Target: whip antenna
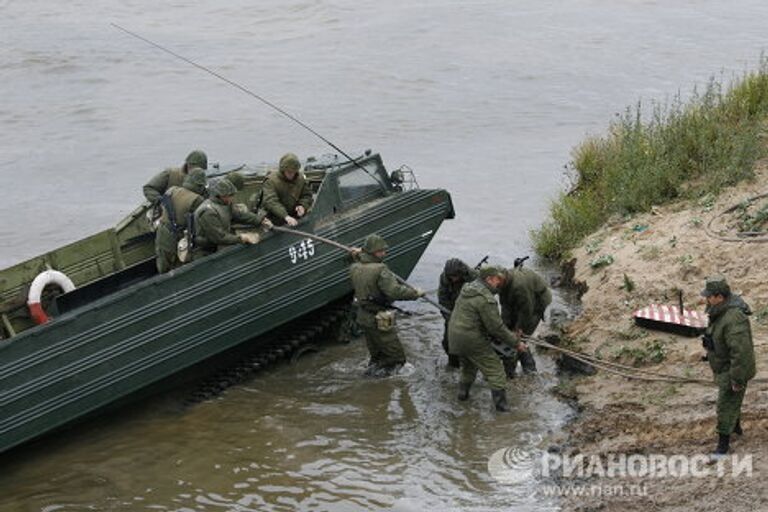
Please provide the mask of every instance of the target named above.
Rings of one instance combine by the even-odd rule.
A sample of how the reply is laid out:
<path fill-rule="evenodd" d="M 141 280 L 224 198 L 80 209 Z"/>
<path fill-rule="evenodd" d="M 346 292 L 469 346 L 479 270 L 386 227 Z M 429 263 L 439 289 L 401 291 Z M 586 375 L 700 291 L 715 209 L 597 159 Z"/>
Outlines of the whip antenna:
<path fill-rule="evenodd" d="M 142 36 L 123 27 L 115 23 L 109 23 L 115 28 L 158 49 L 211 75 L 240 90 L 244 93 L 256 99 L 299 125 L 317 137 L 358 167 L 381 185 L 383 185 L 379 179 L 372 174 L 344 151 L 305 123 L 283 109 L 261 96 L 232 80 L 200 64 Z"/>

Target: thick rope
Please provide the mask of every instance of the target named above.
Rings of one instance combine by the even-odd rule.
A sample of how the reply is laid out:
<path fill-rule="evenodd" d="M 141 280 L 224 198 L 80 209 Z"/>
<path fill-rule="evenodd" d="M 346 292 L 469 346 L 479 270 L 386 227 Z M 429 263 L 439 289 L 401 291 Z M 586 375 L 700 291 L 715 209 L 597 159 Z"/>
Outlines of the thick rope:
<path fill-rule="evenodd" d="M 737 236 L 723 236 L 715 233 L 711 226 L 719 218 L 738 209 L 742 203 L 739 203 L 724 210 L 710 219 L 705 228 L 706 234 L 712 238 L 726 242 L 764 243 L 768 241 L 768 231 L 758 232 L 743 232 L 737 233 Z M 768 192 L 746 199 L 751 202 L 768 196 Z"/>

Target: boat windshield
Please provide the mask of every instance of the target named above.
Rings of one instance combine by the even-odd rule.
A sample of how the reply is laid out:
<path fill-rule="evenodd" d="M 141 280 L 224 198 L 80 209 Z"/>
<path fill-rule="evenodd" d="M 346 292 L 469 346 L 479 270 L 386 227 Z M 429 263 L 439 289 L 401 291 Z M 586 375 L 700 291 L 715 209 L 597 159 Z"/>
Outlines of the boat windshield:
<path fill-rule="evenodd" d="M 359 168 L 352 169 L 339 177 L 339 189 L 342 201 L 346 203 L 351 202 L 360 202 L 384 195 L 384 191 L 382 183 L 376 180 L 382 180 L 381 174 L 379 173 L 377 168 L 375 166 L 366 168 L 368 174 Z"/>

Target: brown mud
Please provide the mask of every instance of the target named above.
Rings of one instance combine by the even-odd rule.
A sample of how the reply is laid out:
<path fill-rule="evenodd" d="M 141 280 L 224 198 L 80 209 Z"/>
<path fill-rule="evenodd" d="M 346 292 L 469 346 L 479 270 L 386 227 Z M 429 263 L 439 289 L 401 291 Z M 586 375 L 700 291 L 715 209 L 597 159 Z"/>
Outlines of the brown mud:
<path fill-rule="evenodd" d="M 573 278 L 585 293 L 582 297 L 583 313 L 568 326 L 566 336 L 575 349 L 648 370 L 688 377 L 711 379 L 711 373 L 698 337 L 686 337 L 636 327 L 632 319 L 632 312 L 651 303 L 678 305 L 678 290 L 682 290 L 686 308 L 704 311 L 699 296 L 706 276 L 718 272 L 726 275 L 734 292 L 740 294 L 753 309 L 751 319 L 758 371 L 757 380 L 749 384 L 742 410 L 743 436 L 732 436 L 731 451 L 742 457 L 752 455 L 752 474 L 695 476 L 679 477 L 592 477 L 585 482 L 593 487 L 643 485 L 643 495 L 594 493 L 565 499 L 564 510 L 603 511 L 663 510 L 746 511 L 768 510 L 768 489 L 763 480 L 768 471 L 768 300 L 768 243 L 725 242 L 707 233 L 706 227 L 710 222 L 716 234 L 732 238 L 734 231 L 729 229 L 743 221 L 742 217 L 758 210 L 759 205 L 738 209 L 723 217 L 718 214 L 748 198 L 768 192 L 768 161 L 757 165 L 755 179 L 722 191 L 719 197 L 674 202 L 630 219 L 615 219 L 590 237 L 574 253 Z M 703 385 L 630 380 L 599 371 L 595 376 L 575 378 L 566 393 L 576 399 L 582 414 L 568 426 L 565 453 L 606 456 L 610 454 L 673 455 L 693 456 L 711 453 L 716 445 L 715 420 L 716 387 Z M 591 263 L 601 258 L 612 263 L 595 268 Z"/>

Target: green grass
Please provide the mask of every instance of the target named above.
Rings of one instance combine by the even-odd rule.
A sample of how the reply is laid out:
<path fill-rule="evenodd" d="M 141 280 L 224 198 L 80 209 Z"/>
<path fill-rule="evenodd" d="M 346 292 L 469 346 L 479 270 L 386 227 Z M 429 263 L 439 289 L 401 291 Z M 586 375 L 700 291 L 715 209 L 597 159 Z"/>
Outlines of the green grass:
<path fill-rule="evenodd" d="M 652 207 L 681 197 L 696 198 L 714 197 L 725 187 L 752 176 L 755 162 L 766 154 L 766 147 L 760 136 L 768 115 L 768 59 L 763 57 L 758 69 L 735 80 L 724 90 L 723 83 L 712 78 L 702 92 L 695 89 L 690 99 L 683 102 L 679 95 L 670 103 L 653 105 L 646 120 L 641 113 L 646 111 L 640 103 L 628 109 L 611 123 L 606 135 L 587 139 L 573 150 L 568 172 L 575 186 L 567 193 L 561 193 L 551 206 L 549 220 L 532 233 L 536 252 L 547 258 L 562 259 L 588 236 L 614 215 L 625 216 L 648 211 Z"/>

